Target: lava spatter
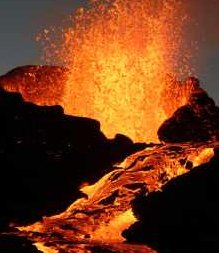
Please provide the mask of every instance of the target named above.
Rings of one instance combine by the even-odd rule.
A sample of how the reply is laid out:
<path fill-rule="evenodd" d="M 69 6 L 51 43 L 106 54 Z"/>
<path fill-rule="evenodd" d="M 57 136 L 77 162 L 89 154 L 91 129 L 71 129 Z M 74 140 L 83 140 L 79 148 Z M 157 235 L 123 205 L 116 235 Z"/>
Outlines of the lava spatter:
<path fill-rule="evenodd" d="M 171 105 L 171 97 L 166 92 L 167 74 L 180 77 L 188 76 L 191 71 L 190 60 L 191 54 L 183 45 L 185 39 L 183 30 L 189 19 L 186 13 L 186 5 L 180 1 L 172 0 L 139 1 L 123 0 L 98 0 L 89 2 L 87 6 L 78 9 L 68 20 L 68 26 L 58 28 L 46 29 L 37 38 L 43 44 L 45 60 L 49 63 L 66 65 L 69 71 L 62 95 L 62 103 L 66 113 L 93 118 L 99 120 L 103 131 L 108 137 L 112 137 L 117 133 L 125 134 L 135 141 L 148 141 L 158 142 L 156 132 L 161 123 L 171 115 L 170 113 L 176 110 L 174 100 Z M 185 103 L 185 97 L 177 97 L 179 107 Z M 173 89 L 180 89 L 176 80 Z M 167 106 L 173 109 L 166 110 Z"/>

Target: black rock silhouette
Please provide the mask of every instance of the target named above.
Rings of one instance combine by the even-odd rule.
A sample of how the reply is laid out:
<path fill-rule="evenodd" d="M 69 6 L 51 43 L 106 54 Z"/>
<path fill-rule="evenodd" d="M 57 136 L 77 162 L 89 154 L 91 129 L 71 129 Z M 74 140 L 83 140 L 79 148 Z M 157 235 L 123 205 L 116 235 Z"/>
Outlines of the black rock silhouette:
<path fill-rule="evenodd" d="M 181 107 L 174 113 L 172 117 L 166 120 L 161 126 L 158 131 L 158 134 L 160 141 L 167 142 L 173 142 L 177 143 L 184 142 L 194 142 L 214 140 L 219 138 L 219 109 L 214 102 L 202 88 L 198 88 L 191 94 L 187 104 Z"/>
<path fill-rule="evenodd" d="M 64 209 L 80 196 L 79 187 L 83 182 L 93 182 L 109 170 L 113 163 L 123 160 L 127 155 L 145 147 L 145 144 L 135 144 L 127 137 L 118 134 L 115 139 L 109 140 L 101 133 L 99 122 L 86 118 L 68 116 L 63 113 L 63 109 L 59 106 L 38 106 L 30 103 L 24 102 L 21 96 L 17 93 L 9 93 L 0 89 L 0 160 L 1 166 L 0 189 L 0 200 L 1 204 L 0 213 L 0 228 L 4 229 L 9 222 L 27 223 L 39 219 L 43 216 L 59 212 Z"/>

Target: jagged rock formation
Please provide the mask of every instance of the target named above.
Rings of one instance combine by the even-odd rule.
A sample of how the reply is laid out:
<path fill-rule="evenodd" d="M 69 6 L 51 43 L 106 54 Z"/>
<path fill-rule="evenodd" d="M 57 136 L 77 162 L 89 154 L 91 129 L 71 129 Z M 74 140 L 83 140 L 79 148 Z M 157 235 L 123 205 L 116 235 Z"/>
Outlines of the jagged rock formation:
<path fill-rule="evenodd" d="M 186 105 L 181 107 L 174 113 L 172 117 L 166 120 L 161 126 L 158 131 L 159 141 L 176 143 L 179 142 L 196 142 L 214 140 L 219 140 L 219 107 L 216 106 L 214 102 L 202 88 L 198 88 L 191 94 Z"/>
<path fill-rule="evenodd" d="M 198 167 L 190 172 L 172 180 L 162 187 L 161 191 L 154 192 L 146 196 L 141 195 L 133 201 L 132 207 L 135 215 L 138 221 L 128 229 L 123 232 L 123 236 L 131 243 L 142 243 L 150 246 L 161 252 L 175 253 L 196 252 L 200 253 L 219 252 L 219 234 L 218 230 L 219 224 L 219 187 L 218 183 L 219 179 L 219 156 L 218 147 L 215 146 L 215 154 L 211 161 Z M 179 108 L 170 119 L 166 120 L 161 126 L 158 131 L 159 139 L 166 145 L 172 143 L 171 145 L 179 145 L 179 143 L 207 143 L 211 142 L 216 144 L 219 137 L 219 109 L 204 90 L 198 87 L 191 95 L 186 105 Z M 187 163 L 187 169 L 191 167 L 193 163 Z M 182 159 L 182 163 L 189 162 Z"/>
<path fill-rule="evenodd" d="M 40 222 L 21 231 L 19 235 L 25 235 L 36 242 L 45 243 L 54 248 L 67 252 L 87 252 L 109 251 L 122 252 L 149 252 L 146 248 L 123 245 L 106 244 L 107 238 L 116 239 L 128 223 L 134 220 L 130 210 L 132 206 L 138 221 L 122 234 L 129 242 L 146 244 L 162 252 L 187 253 L 193 248 L 197 252 L 213 252 L 213 246 L 218 248 L 219 235 L 217 231 L 219 224 L 218 214 L 219 208 L 218 194 L 219 190 L 217 184 L 219 177 L 217 170 L 219 164 L 218 145 L 216 141 L 219 137 L 219 110 L 205 92 L 200 88 L 196 79 L 188 79 L 188 85 L 183 88 L 188 96 L 192 86 L 194 88 L 187 104 L 176 111 L 171 118 L 162 125 L 158 132 L 159 137 L 163 144 L 147 146 L 143 144 L 135 144 L 126 136 L 118 135 L 112 140 L 107 139 L 101 132 L 99 122 L 89 119 L 64 115 L 61 106 L 38 106 L 23 101 L 21 95 L 0 90 L 0 155 L 1 169 L 4 173 L 0 179 L 0 229 L 6 230 L 8 222 L 29 223 L 42 217 L 62 211 L 78 197 L 83 197 L 69 207 L 67 211 L 57 216 L 45 218 Z M 109 173 L 94 185 L 83 188 L 83 193 L 79 193 L 78 189 L 80 184 L 86 182 L 94 182 L 109 171 Z M 114 163 L 121 161 L 130 154 L 147 147 L 147 149 L 132 155 L 119 165 L 112 167 Z M 28 243 L 24 240 L 26 252 L 36 252 L 35 248 L 29 248 Z M 10 238 L 6 237 L 0 247 L 4 249 Z M 22 248 L 22 244 L 15 238 L 10 239 Z M 213 148 L 216 153 L 210 163 L 209 160 L 213 155 Z M 92 244 L 99 240 L 104 244 Z M 131 221 L 123 220 L 127 216 Z M 72 239 L 79 244 L 72 244 Z M 81 249 L 80 243 L 84 244 Z"/>
<path fill-rule="evenodd" d="M 184 81 L 178 81 L 175 76 L 166 75 L 160 83 L 160 87 L 155 88 L 155 91 L 146 85 L 145 87 L 135 89 L 134 84 L 131 94 L 129 90 L 123 100 L 119 97 L 123 94 L 123 90 L 119 90 L 121 86 L 115 87 L 115 92 L 110 92 L 104 85 L 100 87 L 92 83 L 85 83 L 80 77 L 81 73 L 79 71 L 79 82 L 76 78 L 73 82 L 70 72 L 66 68 L 54 66 L 34 66 L 32 65 L 19 67 L 12 70 L 6 74 L 0 77 L 0 86 L 9 91 L 19 92 L 26 101 L 41 105 L 61 105 L 67 114 L 85 116 L 97 119 L 102 122 L 102 128 L 107 136 L 111 136 L 115 133 L 121 131 L 136 140 L 151 141 L 157 142 L 157 130 L 162 122 L 168 118 L 180 107 L 187 103 L 192 93 L 196 92 L 200 88 L 199 81 L 192 76 Z M 138 96 L 137 93 L 142 89 L 144 92 Z M 134 93 L 136 93 L 136 99 L 132 98 Z M 152 100 L 153 94 L 157 94 Z M 132 127 L 128 127 L 131 123 Z"/>
<path fill-rule="evenodd" d="M 126 231 L 123 234 L 130 243 L 141 243 L 152 246 L 161 252 L 186 253 L 184 252 L 213 253 L 219 252 L 219 233 L 218 229 L 219 225 L 219 187 L 218 183 L 219 179 L 219 157 L 217 154 L 209 163 L 205 164 L 194 170 L 171 181 L 163 187 L 161 192 L 156 192 L 146 197 L 142 196 L 137 199 L 133 202 L 133 209 L 135 214 L 139 221 L 133 225 Z"/>
<path fill-rule="evenodd" d="M 145 147 L 145 144 L 135 144 L 128 138 L 118 134 L 115 139 L 109 140 L 101 133 L 99 122 L 89 119 L 64 115 L 62 107 L 58 106 L 38 106 L 30 103 L 24 102 L 21 96 L 17 93 L 10 93 L 0 90 L 0 162 L 1 166 L 0 189 L 0 200 L 1 204 L 0 213 L 0 229 L 2 229 L 10 222 L 29 222 L 41 218 L 42 216 L 58 212 L 66 208 L 75 199 L 80 196 L 79 191 L 80 184 L 87 182 L 93 182 L 107 172 L 113 164 L 122 160 L 128 155 L 136 151 Z"/>

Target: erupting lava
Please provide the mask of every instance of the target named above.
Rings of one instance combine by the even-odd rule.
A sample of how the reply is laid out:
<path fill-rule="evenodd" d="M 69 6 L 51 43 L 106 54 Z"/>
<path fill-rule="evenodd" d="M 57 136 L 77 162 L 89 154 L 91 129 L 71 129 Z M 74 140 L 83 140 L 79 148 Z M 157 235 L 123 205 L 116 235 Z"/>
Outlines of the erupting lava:
<path fill-rule="evenodd" d="M 188 63 L 191 54 L 183 48 L 183 28 L 187 21 L 187 17 L 185 13 L 185 7 L 180 1 L 172 0 L 158 0 L 150 1 L 140 0 L 136 1 L 128 0 L 91 0 L 86 7 L 78 9 L 70 19 L 70 25 L 66 28 L 46 30 L 38 38 L 45 50 L 45 59 L 50 63 L 60 63 L 65 65 L 69 70 L 67 81 L 60 85 L 64 86 L 61 103 L 64 107 L 66 113 L 93 118 L 101 122 L 102 130 L 108 137 L 112 137 L 118 132 L 127 135 L 135 141 L 157 141 L 157 130 L 161 123 L 170 116 L 175 109 L 174 104 L 170 102 L 171 97 L 167 97 L 165 102 L 163 97 L 167 79 L 169 83 L 168 73 L 179 76 L 189 73 L 190 67 Z M 178 98 L 178 106 L 183 105 L 186 101 L 185 97 Z M 174 89 L 180 89 L 176 81 Z M 169 106 L 171 110 L 163 110 Z M 57 39 L 61 33 L 61 40 Z"/>
<path fill-rule="evenodd" d="M 119 132 L 130 137 L 135 141 L 152 141 L 157 142 L 157 131 L 162 122 L 166 119 L 179 107 L 187 103 L 188 98 L 196 87 L 193 79 L 189 79 L 184 83 L 177 82 L 171 75 L 181 76 L 190 72 L 188 62 L 190 55 L 183 48 L 183 27 L 187 21 L 183 4 L 176 0 L 156 0 L 152 1 L 140 0 L 92 0 L 86 7 L 78 9 L 70 21 L 70 26 L 61 30 L 62 41 L 52 41 L 58 30 L 46 30 L 37 38 L 44 44 L 46 60 L 64 64 L 68 70 L 66 80 L 62 80 L 61 98 L 60 103 L 64 108 L 66 113 L 98 119 L 101 123 L 103 132 L 110 138 Z M 42 221 L 29 226 L 19 228 L 21 235 L 25 235 L 33 240 L 38 248 L 48 253 L 65 252 L 87 252 L 85 243 L 94 244 L 99 243 L 105 245 L 111 243 L 111 248 L 115 247 L 118 252 L 127 252 L 128 245 L 116 245 L 124 240 L 120 233 L 136 221 L 131 208 L 131 201 L 141 194 L 148 194 L 153 191 L 160 190 L 162 186 L 171 179 L 184 173 L 188 172 L 187 163 L 195 167 L 210 160 L 214 154 L 213 150 L 216 143 L 207 142 L 205 143 L 193 143 L 170 145 L 157 144 L 129 157 L 121 164 L 114 167 L 112 171 L 99 180 L 96 184 L 84 187 L 82 191 L 86 196 L 73 203 L 64 213 L 51 217 L 45 217 Z M 137 250 L 134 246 L 128 252 L 148 252 L 142 248 Z"/>

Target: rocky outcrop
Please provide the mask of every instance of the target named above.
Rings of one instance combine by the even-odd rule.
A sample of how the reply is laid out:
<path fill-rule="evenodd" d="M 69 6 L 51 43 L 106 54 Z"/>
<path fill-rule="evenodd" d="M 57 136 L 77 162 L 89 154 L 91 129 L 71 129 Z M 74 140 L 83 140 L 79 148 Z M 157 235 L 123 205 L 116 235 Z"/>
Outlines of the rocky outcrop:
<path fill-rule="evenodd" d="M 133 209 L 135 214 L 139 221 L 132 226 L 126 231 L 123 234 L 129 242 L 136 243 L 143 243 L 159 250 L 159 252 L 184 252 L 196 252 L 200 253 L 215 252 L 219 252 L 219 233 L 218 229 L 219 225 L 219 187 L 218 183 L 219 179 L 219 159 L 216 155 L 209 163 L 205 164 L 194 170 L 169 182 L 162 189 L 162 191 L 153 193 L 146 197 L 142 196 L 137 199 L 133 202 Z"/>
<path fill-rule="evenodd" d="M 187 104 L 181 107 L 174 113 L 172 117 L 166 120 L 161 126 L 158 131 L 158 134 L 160 141 L 165 142 L 175 143 L 186 142 L 196 142 L 214 140 L 219 140 L 219 109 L 214 102 L 203 89 L 200 88 L 191 94 Z"/>
<path fill-rule="evenodd" d="M 64 209 L 80 196 L 79 189 L 80 184 L 87 182 L 91 183 L 104 174 L 111 168 L 113 164 L 122 160 L 128 155 L 136 151 L 145 147 L 145 144 L 135 144 L 127 137 L 120 135 L 111 140 L 107 139 L 100 130 L 100 123 L 94 120 L 78 117 L 68 116 L 63 113 L 63 109 L 59 106 L 38 106 L 31 103 L 24 102 L 20 94 L 16 93 L 9 93 L 0 89 L 0 162 L 1 166 L 0 189 L 0 200 L 1 204 L 0 213 L 0 229 L 2 229 L 10 222 L 16 222 L 20 223 L 31 222 L 38 219 L 46 215 L 59 212 Z"/>
<path fill-rule="evenodd" d="M 42 253 L 42 251 L 38 251 L 36 247 L 37 246 L 32 245 L 31 241 L 27 240 L 27 239 L 14 236 L 10 235 L 1 235 L 0 238 L 0 251 L 6 253 L 13 253 L 17 252 L 22 253 Z"/>
<path fill-rule="evenodd" d="M 176 79 L 176 77 L 169 75 L 167 75 L 164 82 L 162 89 L 162 92 L 160 98 L 160 104 L 162 107 L 167 117 L 171 117 L 172 115 L 178 108 L 187 103 L 191 95 L 192 94 L 200 89 L 200 84 L 198 79 L 194 77 L 190 77 L 188 78 L 184 81 L 180 81 Z"/>
<path fill-rule="evenodd" d="M 155 145 L 151 144 L 151 148 L 127 158 L 122 167 L 115 167 L 111 177 L 105 178 L 107 184 L 100 185 L 100 191 L 104 196 L 96 192 L 97 198 L 97 207 L 101 206 L 105 211 L 90 208 L 91 214 L 81 207 L 75 212 L 68 212 L 66 220 L 60 222 L 55 226 L 54 219 L 49 225 L 48 235 L 52 237 L 53 243 L 59 243 L 61 229 L 76 235 L 75 227 L 70 226 L 73 219 L 69 219 L 81 212 L 88 219 L 78 225 L 84 230 L 84 224 L 89 225 L 88 221 L 102 223 L 97 214 L 109 216 L 113 204 L 117 208 L 127 208 L 127 204 L 134 200 L 132 206 L 138 221 L 122 234 L 129 242 L 146 244 L 162 252 L 187 253 L 194 249 L 195 252 L 219 252 L 218 218 L 219 206 L 218 196 L 219 192 L 218 185 L 219 176 L 218 171 L 219 161 L 217 147 L 217 143 L 206 143 L 210 140 L 219 140 L 219 109 L 205 91 L 200 88 L 196 79 L 189 79 L 186 85 L 182 87 L 182 94 L 189 95 L 187 104 L 176 111 L 171 118 L 164 122 L 158 132 L 159 137 L 162 142 L 171 142 L 175 144 Z M 9 223 L 29 224 L 46 216 L 55 214 L 65 210 L 73 201 L 80 197 L 79 186 L 83 183 L 88 182 L 93 183 L 112 169 L 113 164 L 119 162 L 132 153 L 145 148 L 146 144 L 134 144 L 128 137 L 117 134 L 114 139 L 107 139 L 100 130 L 100 125 L 98 121 L 85 118 L 65 115 L 61 106 L 39 106 L 24 101 L 19 93 L 9 93 L 4 90 L 0 90 L 0 162 L 1 166 L 0 189 L 0 230 L 6 230 Z M 58 68 L 29 66 L 12 71 L 0 78 L 0 86 L 13 91 L 21 91 L 24 96 L 30 97 L 33 91 L 32 101 L 39 101 L 37 95 L 38 88 L 32 90 L 39 82 L 38 74 L 46 71 L 48 79 L 52 70 L 59 76 L 63 74 L 63 70 Z M 17 246 L 23 252 L 38 252 L 26 240 L 10 237 L 1 237 L 0 242 L 0 250 L 11 248 L 13 253 Z M 190 159 L 196 160 L 200 147 L 206 149 L 215 147 L 216 155 L 211 161 L 197 168 Z M 49 96 L 52 89 L 44 90 L 39 89 L 41 96 Z M 48 104 L 59 103 L 59 93 L 56 100 L 48 100 Z M 170 178 L 175 177 L 182 173 L 188 173 L 169 182 Z M 29 90 L 27 80 L 34 80 Z M 55 85 L 55 81 L 51 79 L 48 84 Z M 173 108 L 168 106 L 166 109 L 169 113 Z M 72 235 L 67 244 L 72 245 Z M 112 192 L 111 184 L 117 189 Z M 50 218 L 46 218 L 41 222 L 47 222 Z M 84 239 L 88 239 L 90 235 L 86 234 Z M 158 191 L 163 184 L 162 192 Z M 38 233 L 33 234 L 39 238 Z M 42 88 L 44 78 L 42 76 Z M 127 203 L 126 194 L 129 198 Z M 193 167 L 194 171 L 189 172 Z M 76 231 L 81 235 L 80 230 Z M 13 80 L 13 84 L 8 80 Z"/>
<path fill-rule="evenodd" d="M 138 221 L 128 229 L 122 233 L 129 243 L 140 243 L 148 245 L 161 252 L 176 253 L 192 253 L 196 252 L 200 253 L 215 252 L 219 252 L 219 234 L 218 230 L 219 224 L 219 187 L 218 183 L 219 179 L 219 154 L 218 150 L 219 130 L 219 109 L 208 95 L 200 86 L 196 86 L 190 96 L 186 105 L 181 107 L 167 120 L 162 124 L 158 131 L 159 139 L 166 145 L 188 145 L 198 143 L 215 143 L 215 154 L 211 161 L 196 168 L 188 173 L 173 179 L 162 187 L 161 191 L 150 193 L 148 196 L 142 195 L 135 199 L 132 204 L 134 213 Z M 182 164 L 189 161 L 182 159 Z M 188 170 L 192 163 L 188 163 Z"/>
<path fill-rule="evenodd" d="M 67 77 L 67 69 L 57 66 L 35 65 L 26 66 L 18 67 L 10 71 L 4 75 L 0 77 L 0 87 L 1 87 L 8 91 L 18 92 L 21 93 L 25 101 L 33 102 L 33 103 L 41 105 L 53 105 L 62 104 L 62 98 L 64 91 L 65 84 Z"/>

